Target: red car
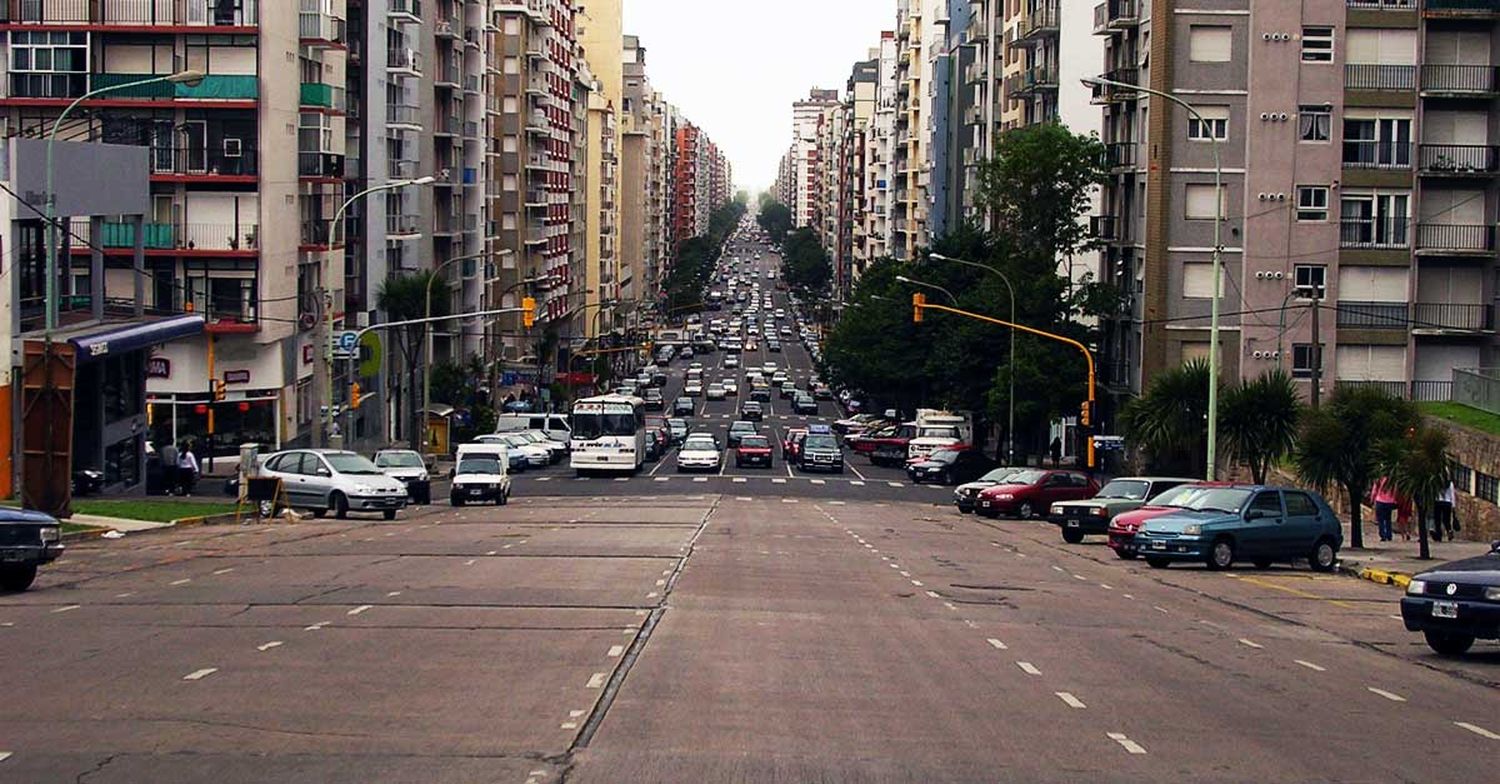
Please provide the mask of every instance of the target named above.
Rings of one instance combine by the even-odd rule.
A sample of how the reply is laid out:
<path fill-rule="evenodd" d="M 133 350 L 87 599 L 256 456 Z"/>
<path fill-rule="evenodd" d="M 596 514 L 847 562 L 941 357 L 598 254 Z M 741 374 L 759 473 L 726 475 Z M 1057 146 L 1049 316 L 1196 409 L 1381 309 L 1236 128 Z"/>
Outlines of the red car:
<path fill-rule="evenodd" d="M 772 468 L 773 454 L 772 443 L 769 437 L 759 434 L 747 435 L 741 437 L 736 450 L 735 462 L 737 467 L 744 467 L 748 465 Z"/>
<path fill-rule="evenodd" d="M 1004 483 L 981 491 L 976 499 L 975 512 L 986 517 L 1009 516 L 1028 519 L 1048 511 L 1052 503 L 1090 498 L 1097 494 L 1100 486 L 1091 476 L 1079 471 L 1040 469 L 1028 469 L 1007 478 Z"/>
<path fill-rule="evenodd" d="M 916 435 L 917 428 L 915 423 L 910 422 L 874 430 L 846 439 L 847 445 L 856 453 L 868 456 L 872 464 L 879 465 L 886 464 L 900 466 L 906 461 L 908 454 L 908 444 Z"/>
<path fill-rule="evenodd" d="M 1135 510 L 1118 515 L 1110 520 L 1108 530 L 1108 546 L 1113 549 L 1119 558 L 1127 560 L 1136 558 L 1139 552 L 1134 540 L 1136 534 L 1148 520 L 1168 513 L 1180 508 L 1176 503 L 1177 499 L 1186 498 L 1194 489 L 1200 489 L 1210 483 L 1194 483 L 1173 488 L 1149 500 L 1148 504 Z M 1216 485 L 1230 486 L 1224 483 L 1212 483 Z"/>
<path fill-rule="evenodd" d="M 783 459 L 789 462 L 795 462 L 800 455 L 801 442 L 806 437 L 807 431 L 805 428 L 793 428 L 788 430 L 782 444 L 783 452 Z"/>

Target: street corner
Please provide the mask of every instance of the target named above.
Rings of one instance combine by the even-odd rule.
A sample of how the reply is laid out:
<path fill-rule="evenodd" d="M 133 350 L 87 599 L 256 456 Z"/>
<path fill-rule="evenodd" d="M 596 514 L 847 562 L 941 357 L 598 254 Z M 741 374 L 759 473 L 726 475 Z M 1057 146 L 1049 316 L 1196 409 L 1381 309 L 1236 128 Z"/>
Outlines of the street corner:
<path fill-rule="evenodd" d="M 1405 591 L 1412 579 L 1412 575 L 1398 571 L 1358 566 L 1358 564 L 1342 568 L 1344 573 L 1378 584 L 1393 586 Z"/>

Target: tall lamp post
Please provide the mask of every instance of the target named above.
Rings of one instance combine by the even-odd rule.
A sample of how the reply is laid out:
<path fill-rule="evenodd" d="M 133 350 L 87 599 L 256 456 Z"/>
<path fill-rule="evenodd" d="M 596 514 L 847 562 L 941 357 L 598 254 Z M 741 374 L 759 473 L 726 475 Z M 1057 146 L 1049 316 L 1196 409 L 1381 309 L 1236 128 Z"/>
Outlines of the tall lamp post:
<path fill-rule="evenodd" d="M 1009 374 L 1007 442 L 1006 451 L 1008 465 L 1014 465 L 1015 405 L 1015 380 L 1016 370 L 1015 361 L 1016 355 L 1015 348 L 1016 330 L 1011 328 L 1009 338 Z M 929 253 L 930 259 L 972 267 L 994 274 L 1005 284 L 1010 297 L 1010 321 L 1016 322 L 1016 303 L 1015 290 L 1007 275 L 994 267 L 971 261 L 946 256 L 942 254 Z"/>
<path fill-rule="evenodd" d="M 56 194 L 54 190 L 54 148 L 57 135 L 64 121 L 71 112 L 84 101 L 109 92 L 116 92 L 156 84 L 180 84 L 195 86 L 201 83 L 205 76 L 201 70 L 185 70 L 172 74 L 149 78 L 127 83 L 100 87 L 87 91 L 66 106 L 50 128 L 47 139 L 45 157 L 45 217 L 47 225 L 44 295 L 45 299 L 45 330 L 49 334 L 58 327 L 57 278 L 58 274 L 56 254 L 59 241 L 59 230 L 56 212 Z"/>
<path fill-rule="evenodd" d="M 1206 480 L 1214 481 L 1216 473 L 1217 429 L 1220 329 L 1220 307 L 1222 295 L 1222 249 L 1223 197 L 1220 143 L 1216 135 L 1209 133 L 1214 162 L 1215 210 L 1212 257 L 1213 293 L 1211 305 L 1209 364 L 1210 372 L 1207 419 L 1207 457 Z M 1100 77 L 1085 77 L 1080 81 L 1091 87 L 1106 86 L 1142 92 L 1164 99 L 1180 106 L 1194 119 L 1206 127 L 1206 121 L 1193 105 L 1167 92 Z"/>
<path fill-rule="evenodd" d="M 326 270 L 322 283 L 322 302 L 324 309 L 323 362 L 318 370 L 323 376 L 326 398 L 324 422 L 322 431 L 314 430 L 314 444 L 319 447 L 332 436 L 334 419 L 333 371 L 333 350 L 332 339 L 334 316 L 333 290 L 328 279 L 330 271 Z M 347 198 L 335 212 L 328 225 L 327 247 L 330 254 L 336 243 L 337 229 L 347 208 L 357 201 L 377 192 L 389 191 L 412 185 L 426 185 L 435 182 L 435 176 L 425 176 L 420 178 L 398 180 L 367 188 Z M 325 254 L 325 268 L 327 265 L 327 254 Z"/>

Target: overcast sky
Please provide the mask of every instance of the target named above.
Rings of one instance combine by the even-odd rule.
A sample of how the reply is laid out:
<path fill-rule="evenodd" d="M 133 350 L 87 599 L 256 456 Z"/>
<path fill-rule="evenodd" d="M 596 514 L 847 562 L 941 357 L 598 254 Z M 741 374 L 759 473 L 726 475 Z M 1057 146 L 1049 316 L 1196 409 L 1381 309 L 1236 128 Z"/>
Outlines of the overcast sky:
<path fill-rule="evenodd" d="M 880 31 L 895 28 L 896 2 L 887 0 L 624 0 L 624 32 L 640 36 L 647 53 L 647 74 L 653 85 L 719 145 L 730 158 L 737 187 L 761 191 L 772 183 L 781 156 L 791 142 L 791 104 L 815 87 L 843 90 L 855 61 L 866 59 L 869 49 L 878 45 Z"/>

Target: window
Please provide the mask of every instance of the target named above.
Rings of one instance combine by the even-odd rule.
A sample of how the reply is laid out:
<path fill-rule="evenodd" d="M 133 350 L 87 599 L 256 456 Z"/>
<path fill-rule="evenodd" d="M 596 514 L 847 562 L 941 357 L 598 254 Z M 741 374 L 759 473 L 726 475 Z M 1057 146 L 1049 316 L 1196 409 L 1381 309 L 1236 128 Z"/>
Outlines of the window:
<path fill-rule="evenodd" d="M 1315 516 L 1319 514 L 1319 509 L 1315 502 L 1305 493 L 1288 491 L 1283 493 L 1287 516 L 1291 517 L 1306 516 Z"/>
<path fill-rule="evenodd" d="M 1230 62 L 1232 47 L 1231 43 L 1232 27 L 1226 26 L 1191 25 L 1189 29 L 1189 59 L 1193 62 Z"/>
<path fill-rule="evenodd" d="M 520 67 L 519 58 L 512 56 L 508 56 L 503 59 L 502 65 L 504 74 L 514 75 L 520 73 Z"/>
<path fill-rule="evenodd" d="M 1183 296 L 1187 298 L 1210 298 L 1214 297 L 1213 278 L 1213 264 L 1208 262 L 1188 262 L 1182 264 L 1183 276 Z M 1221 280 L 1220 291 L 1223 291 L 1221 270 Z"/>
<path fill-rule="evenodd" d="M 1500 479 L 1482 472 L 1475 472 L 1475 496 L 1492 504 L 1500 503 Z"/>
<path fill-rule="evenodd" d="M 1305 105 L 1299 107 L 1299 140 L 1303 142 L 1329 142 L 1331 137 L 1331 107 L 1325 105 L 1321 106 Z"/>
<path fill-rule="evenodd" d="M 1329 188 L 1325 186 L 1298 186 L 1297 191 L 1298 200 L 1296 217 L 1298 221 L 1308 222 L 1313 221 L 1320 222 L 1327 221 L 1329 216 Z"/>
<path fill-rule="evenodd" d="M 1249 507 L 1249 511 L 1259 511 L 1270 517 L 1281 517 L 1282 511 L 1280 493 L 1275 491 L 1258 493 Z"/>
<path fill-rule="evenodd" d="M 1459 492 L 1470 493 L 1473 487 L 1474 471 L 1469 467 L 1461 463 L 1455 461 L 1450 463 L 1451 479 Z"/>
<path fill-rule="evenodd" d="M 88 53 L 88 34 L 69 32 L 19 31 L 11 34 L 10 97 L 60 98 L 82 96 L 87 89 Z"/>
<path fill-rule="evenodd" d="M 1297 378 L 1309 378 L 1312 374 L 1314 367 L 1321 371 L 1324 365 L 1322 356 L 1323 352 L 1321 344 L 1315 348 L 1313 344 L 1300 344 L 1293 344 L 1293 376 Z"/>
<path fill-rule="evenodd" d="M 1412 164 L 1412 121 L 1410 117 L 1379 118 L 1354 118 L 1346 117 L 1344 121 L 1344 136 L 1342 158 L 1344 166 L 1367 168 L 1409 168 Z"/>
<path fill-rule="evenodd" d="M 1190 115 L 1188 122 L 1188 139 L 1193 140 L 1223 140 L 1228 138 L 1229 106 L 1202 106 L 1197 108 L 1198 112 L 1202 119 Z"/>
<path fill-rule="evenodd" d="M 1185 218 L 1192 220 L 1210 220 L 1227 215 L 1227 189 L 1223 186 L 1219 187 L 1217 211 L 1214 196 L 1215 187 L 1211 184 L 1188 184 L 1185 188 Z"/>
<path fill-rule="evenodd" d="M 1327 26 L 1303 27 L 1302 35 L 1301 58 L 1303 62 L 1332 62 L 1334 45 L 1334 28 Z"/>
<path fill-rule="evenodd" d="M 1321 299 L 1325 298 L 1326 292 L 1326 277 L 1327 269 L 1325 265 L 1303 264 L 1294 265 L 1293 276 L 1294 287 L 1300 289 L 1311 289 L 1314 295 L 1312 298 Z"/>

